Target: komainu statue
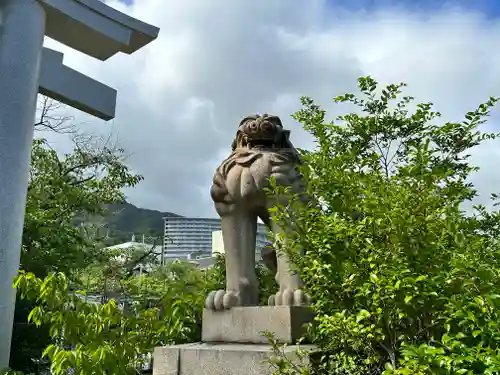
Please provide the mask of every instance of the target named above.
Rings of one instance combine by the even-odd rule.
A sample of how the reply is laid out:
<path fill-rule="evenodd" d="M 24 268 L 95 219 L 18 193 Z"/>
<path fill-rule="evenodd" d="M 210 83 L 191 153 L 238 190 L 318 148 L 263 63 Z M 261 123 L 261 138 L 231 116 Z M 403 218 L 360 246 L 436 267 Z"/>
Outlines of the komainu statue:
<path fill-rule="evenodd" d="M 304 192 L 302 177 L 297 168 L 299 161 L 298 153 L 289 139 L 290 131 L 284 129 L 279 117 L 265 114 L 246 117 L 240 123 L 233 142 L 231 155 L 221 163 L 214 174 L 211 194 L 216 210 L 221 218 L 221 225 L 226 261 L 226 290 L 213 291 L 208 294 L 205 304 L 206 309 L 219 310 L 228 309 L 234 306 L 255 306 L 259 304 L 259 287 L 255 272 L 255 257 L 257 222 L 258 217 L 274 232 L 281 231 L 270 218 L 268 209 L 274 205 L 279 197 L 270 198 L 264 189 L 269 186 L 269 177 L 274 177 L 277 185 L 291 187 L 294 192 Z M 307 305 L 307 298 L 301 289 L 302 284 L 299 275 L 290 270 L 290 263 L 285 254 L 279 253 L 276 257 L 278 292 L 269 299 L 269 305 Z"/>

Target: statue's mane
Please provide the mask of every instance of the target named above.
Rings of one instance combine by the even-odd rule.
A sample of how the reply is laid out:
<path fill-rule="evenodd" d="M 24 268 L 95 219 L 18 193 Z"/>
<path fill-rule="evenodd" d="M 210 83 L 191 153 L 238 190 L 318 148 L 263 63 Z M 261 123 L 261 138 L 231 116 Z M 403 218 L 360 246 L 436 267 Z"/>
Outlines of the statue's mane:
<path fill-rule="evenodd" d="M 257 160 L 266 155 L 270 156 L 269 160 L 273 165 L 286 164 L 294 165 L 298 163 L 298 155 L 296 150 L 288 148 L 276 149 L 276 151 L 263 150 L 253 149 L 249 150 L 249 149 L 236 148 L 219 166 L 218 171 L 225 180 L 229 172 L 233 167 L 237 165 L 248 168 Z"/>
<path fill-rule="evenodd" d="M 219 165 L 214 175 L 211 190 L 211 195 L 214 202 L 227 204 L 231 199 L 226 186 L 227 179 L 234 167 L 238 166 L 244 169 L 251 168 L 251 166 L 265 156 L 265 162 L 270 164 L 269 169 L 270 177 L 274 174 L 276 170 L 280 170 L 280 174 L 288 168 L 294 169 L 300 163 L 299 154 L 290 140 L 290 131 L 283 128 L 281 121 L 277 116 L 263 114 L 265 115 L 253 115 L 245 117 L 240 123 L 234 139 L 231 146 L 232 150 L 231 154 Z M 281 166 L 277 169 L 273 166 Z"/>

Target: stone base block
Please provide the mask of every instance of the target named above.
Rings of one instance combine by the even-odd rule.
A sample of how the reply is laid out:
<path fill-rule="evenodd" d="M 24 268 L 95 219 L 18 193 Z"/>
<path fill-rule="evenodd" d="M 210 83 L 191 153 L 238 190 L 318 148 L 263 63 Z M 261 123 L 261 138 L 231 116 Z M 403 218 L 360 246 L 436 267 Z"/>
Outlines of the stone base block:
<path fill-rule="evenodd" d="M 235 307 L 229 310 L 218 311 L 204 310 L 203 314 L 202 329 L 202 342 L 244 343 L 267 344 L 269 340 L 261 333 L 265 331 L 272 332 L 276 340 L 282 343 L 293 344 L 304 334 L 303 325 L 312 321 L 313 315 L 309 308 L 297 306 L 257 306 L 255 307 Z"/>
<path fill-rule="evenodd" d="M 153 375 L 271 375 L 277 370 L 268 362 L 273 353 L 270 345 L 248 344 L 221 344 L 196 343 L 190 344 L 176 345 L 156 348 L 154 352 L 153 365 Z M 285 348 L 285 355 L 292 360 L 296 357 L 295 352 L 299 347 L 292 345 Z M 300 349 L 314 350 L 313 345 L 301 345 Z"/>

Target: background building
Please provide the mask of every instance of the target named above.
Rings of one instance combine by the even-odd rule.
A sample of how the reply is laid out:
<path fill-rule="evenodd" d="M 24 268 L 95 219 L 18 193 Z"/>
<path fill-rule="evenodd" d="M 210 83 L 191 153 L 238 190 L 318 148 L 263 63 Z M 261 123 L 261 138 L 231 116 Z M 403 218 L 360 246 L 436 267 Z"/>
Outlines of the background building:
<path fill-rule="evenodd" d="M 172 259 L 193 259 L 207 257 L 211 257 L 212 249 L 212 232 L 221 229 L 220 219 L 208 218 L 169 217 L 164 217 L 164 228 L 163 255 L 166 262 Z"/>
<path fill-rule="evenodd" d="M 171 217 L 164 217 L 164 236 L 162 254 L 165 262 L 177 259 L 200 261 L 200 266 L 208 266 L 208 263 L 213 263 L 212 257 L 219 253 L 224 254 L 224 247 L 222 239 L 221 223 L 219 218 L 203 218 Z M 256 253 L 256 260 L 260 260 L 260 251 L 268 242 L 267 226 L 259 222 L 257 228 Z M 206 263 L 201 261 L 206 259 Z"/>

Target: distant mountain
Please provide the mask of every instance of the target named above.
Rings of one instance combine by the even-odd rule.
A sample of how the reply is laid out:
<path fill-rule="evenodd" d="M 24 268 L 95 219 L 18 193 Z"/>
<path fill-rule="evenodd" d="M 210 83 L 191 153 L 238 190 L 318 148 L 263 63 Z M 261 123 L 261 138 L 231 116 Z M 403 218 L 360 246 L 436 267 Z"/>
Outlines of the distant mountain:
<path fill-rule="evenodd" d="M 180 217 L 181 215 L 169 212 L 162 212 L 155 210 L 141 208 L 129 203 L 125 203 L 121 204 L 116 204 L 108 207 L 112 213 L 107 218 L 107 222 L 110 228 L 112 228 L 127 232 L 138 232 L 146 234 L 149 232 L 160 233 L 163 235 L 164 227 L 163 217 Z"/>
<path fill-rule="evenodd" d="M 164 224 L 163 217 L 180 217 L 181 215 L 169 212 L 163 212 L 155 210 L 140 208 L 130 203 L 123 203 L 121 204 L 115 204 L 108 206 L 109 214 L 106 216 L 97 220 L 101 227 L 100 232 L 102 236 L 106 234 L 109 238 L 105 241 L 107 245 L 112 245 L 125 242 L 130 241 L 134 234 L 137 241 L 141 241 L 143 234 L 150 243 L 153 236 L 159 240 L 163 237 L 164 231 Z"/>

